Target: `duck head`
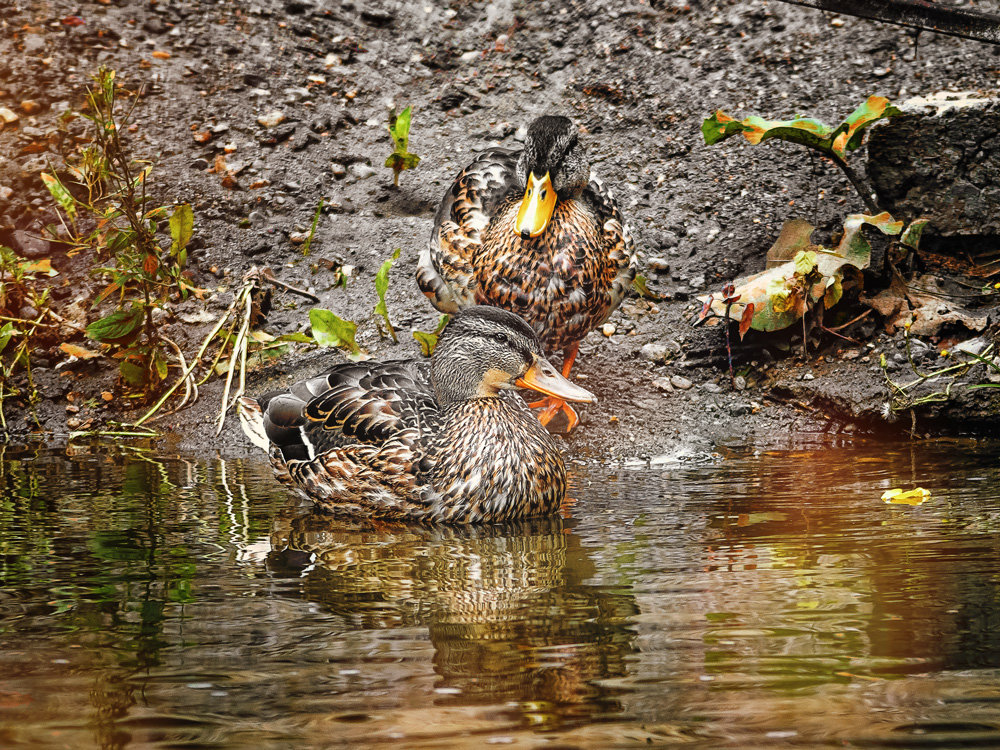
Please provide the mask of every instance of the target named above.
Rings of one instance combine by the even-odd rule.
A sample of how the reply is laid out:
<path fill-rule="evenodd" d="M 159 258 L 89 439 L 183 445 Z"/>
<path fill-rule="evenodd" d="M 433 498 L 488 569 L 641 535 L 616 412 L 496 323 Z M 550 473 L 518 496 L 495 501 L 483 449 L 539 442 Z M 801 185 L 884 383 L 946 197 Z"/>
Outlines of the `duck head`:
<path fill-rule="evenodd" d="M 431 361 L 431 381 L 439 402 L 443 404 L 475 398 L 498 397 L 501 390 L 523 387 L 568 401 L 581 402 L 597 402 L 593 394 L 563 377 L 554 366 L 545 359 L 537 335 L 525 321 L 514 313 L 490 306 L 472 306 L 454 315 L 440 337 Z"/>
<path fill-rule="evenodd" d="M 578 194 L 588 184 L 590 170 L 583 148 L 578 143 L 578 130 L 568 117 L 547 115 L 535 119 L 528 128 L 524 148 L 516 165 L 516 178 L 525 191 L 518 212 L 514 231 L 523 239 L 539 236 L 545 231 L 558 201 Z"/>

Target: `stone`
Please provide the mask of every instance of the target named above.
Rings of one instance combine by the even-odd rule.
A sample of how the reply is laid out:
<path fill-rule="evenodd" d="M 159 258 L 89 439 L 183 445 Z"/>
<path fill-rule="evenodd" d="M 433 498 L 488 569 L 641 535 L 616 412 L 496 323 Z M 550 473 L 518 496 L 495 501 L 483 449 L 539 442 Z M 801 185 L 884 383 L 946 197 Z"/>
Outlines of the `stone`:
<path fill-rule="evenodd" d="M 649 259 L 646 266 L 652 271 L 658 274 L 668 274 L 670 270 L 670 265 L 666 258 L 660 256 L 656 256 Z"/>
<path fill-rule="evenodd" d="M 674 390 L 669 379 L 660 377 L 662 378 L 657 378 L 652 381 L 652 385 L 658 390 L 665 392 L 670 392 Z"/>
<path fill-rule="evenodd" d="M 0 120 L 5 125 L 9 125 L 18 122 L 19 116 L 12 110 L 6 107 L 0 107 Z"/>
<path fill-rule="evenodd" d="M 370 166 L 360 162 L 351 164 L 349 168 L 350 173 L 360 180 L 370 178 L 376 174 L 376 170 Z"/>
<path fill-rule="evenodd" d="M 333 162 L 330 167 L 332 175 L 337 179 L 342 179 L 346 174 L 346 168 L 343 163 L 337 162 Z"/>
<path fill-rule="evenodd" d="M 29 259 L 37 259 L 51 256 L 51 244 L 47 241 L 28 232 L 23 230 L 15 230 L 11 235 L 13 250 L 23 257 Z"/>
<path fill-rule="evenodd" d="M 670 378 L 670 382 L 673 387 L 679 390 L 688 390 L 692 388 L 693 384 L 691 380 L 679 375 L 675 375 Z"/>
<path fill-rule="evenodd" d="M 606 337 L 610 337 L 616 333 L 617 329 L 614 323 L 606 323 L 602 325 L 601 330 L 602 334 Z"/>
<path fill-rule="evenodd" d="M 658 343 L 649 343 L 641 347 L 639 356 L 648 361 L 659 364 L 664 363 L 670 355 L 668 348 L 664 344 Z"/>
<path fill-rule="evenodd" d="M 900 106 L 904 113 L 873 126 L 869 135 L 867 171 L 881 204 L 896 216 L 907 217 L 927 216 L 932 219 L 931 232 L 942 237 L 1000 235 L 1000 135 L 1000 99 L 971 99 L 952 92 L 941 93 L 909 100 Z"/>
<path fill-rule="evenodd" d="M 7 186 L 0 186 L 0 202 L 8 202 L 14 194 L 14 190 Z"/>
<path fill-rule="evenodd" d="M 703 390 L 709 393 L 717 394 L 722 392 L 722 387 L 714 382 L 703 383 L 702 388 Z"/>
<path fill-rule="evenodd" d="M 256 122 L 267 128 L 272 128 L 276 127 L 284 121 L 286 117 L 282 111 L 278 110 L 272 110 L 258 117 Z"/>
<path fill-rule="evenodd" d="M 42 110 L 43 106 L 42 104 L 34 100 L 21 100 L 20 106 L 22 111 L 29 115 L 37 113 Z"/>

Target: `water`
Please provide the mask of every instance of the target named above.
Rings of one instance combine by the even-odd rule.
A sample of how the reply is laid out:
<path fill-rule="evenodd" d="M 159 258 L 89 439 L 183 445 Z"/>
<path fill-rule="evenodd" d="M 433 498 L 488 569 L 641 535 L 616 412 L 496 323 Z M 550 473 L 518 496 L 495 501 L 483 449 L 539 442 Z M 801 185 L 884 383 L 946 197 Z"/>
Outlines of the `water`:
<path fill-rule="evenodd" d="M 725 456 L 714 462 L 630 470 L 577 466 L 568 517 L 504 528 L 458 530 L 372 526 L 312 516 L 274 482 L 264 462 L 158 458 L 143 450 L 102 447 L 61 453 L 6 449 L 0 463 L 0 747 L 133 748 L 162 747 L 589 747 L 1000 747 L 1000 444 L 942 441 L 913 444 L 855 443 L 814 449 Z M 885 489 L 918 485 L 933 492 L 922 506 L 887 505 L 879 499 Z"/>

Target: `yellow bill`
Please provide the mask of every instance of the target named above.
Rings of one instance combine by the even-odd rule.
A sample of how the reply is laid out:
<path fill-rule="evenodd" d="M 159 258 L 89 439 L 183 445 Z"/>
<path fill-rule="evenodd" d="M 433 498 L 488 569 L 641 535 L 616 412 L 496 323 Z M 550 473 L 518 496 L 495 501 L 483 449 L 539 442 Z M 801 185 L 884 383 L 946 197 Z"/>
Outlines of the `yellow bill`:
<path fill-rule="evenodd" d="M 557 201 L 557 197 L 548 172 L 541 178 L 536 177 L 534 173 L 529 173 L 527 187 L 518 212 L 514 232 L 524 238 L 537 236 L 544 232 L 552 216 Z"/>

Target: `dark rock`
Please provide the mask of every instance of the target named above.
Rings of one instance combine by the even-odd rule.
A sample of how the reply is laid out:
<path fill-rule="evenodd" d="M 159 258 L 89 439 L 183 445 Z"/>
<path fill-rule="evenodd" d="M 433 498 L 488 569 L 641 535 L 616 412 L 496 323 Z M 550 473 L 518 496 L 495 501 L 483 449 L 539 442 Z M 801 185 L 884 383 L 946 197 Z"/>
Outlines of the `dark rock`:
<path fill-rule="evenodd" d="M 949 101 L 945 93 L 924 99 L 911 100 L 902 106 L 905 113 L 873 127 L 868 144 L 868 174 L 881 203 L 896 216 L 909 220 L 922 216 L 931 216 L 933 233 L 941 237 L 1000 234 L 1000 139 L 987 137 L 1000 131 L 1000 101 L 993 99 Z"/>
<path fill-rule="evenodd" d="M 294 136 L 292 140 L 292 147 L 293 151 L 300 151 L 311 145 L 319 142 L 319 136 L 313 132 L 308 128 L 304 126 L 300 126 L 295 129 Z"/>
<path fill-rule="evenodd" d="M 164 21 L 158 16 L 152 16 L 145 21 L 142 28 L 147 32 L 151 34 L 161 34 L 167 31 L 168 28 Z"/>
<path fill-rule="evenodd" d="M 250 247 L 245 247 L 242 251 L 245 256 L 250 257 L 254 257 L 267 252 L 271 249 L 269 245 L 265 243 Z"/>
<path fill-rule="evenodd" d="M 16 230 L 11 233 L 12 249 L 20 255 L 29 259 L 36 259 L 46 257 L 50 255 L 52 246 L 49 242 L 24 230 Z"/>

